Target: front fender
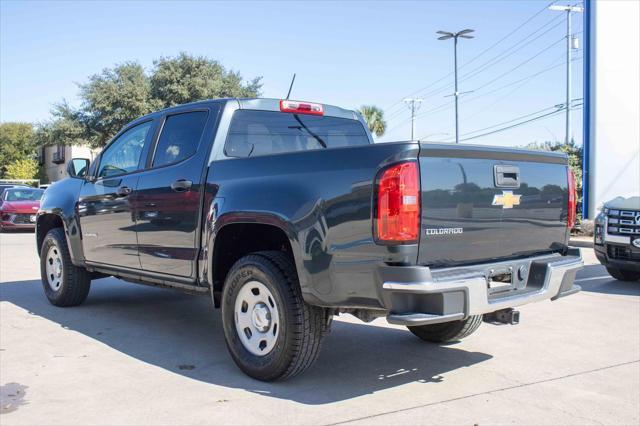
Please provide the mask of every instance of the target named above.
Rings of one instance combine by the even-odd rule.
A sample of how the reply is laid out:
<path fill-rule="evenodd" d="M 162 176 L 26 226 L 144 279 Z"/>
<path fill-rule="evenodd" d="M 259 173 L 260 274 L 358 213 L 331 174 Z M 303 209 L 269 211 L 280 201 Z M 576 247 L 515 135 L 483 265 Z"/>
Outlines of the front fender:
<path fill-rule="evenodd" d="M 38 252 L 46 234 L 50 230 L 53 223 L 61 223 L 64 229 L 71 258 L 73 264 L 77 266 L 84 266 L 84 254 L 82 244 L 82 235 L 76 208 L 79 194 L 84 181 L 76 178 L 67 178 L 55 183 L 46 190 L 42 198 L 36 221 L 36 235 Z"/>

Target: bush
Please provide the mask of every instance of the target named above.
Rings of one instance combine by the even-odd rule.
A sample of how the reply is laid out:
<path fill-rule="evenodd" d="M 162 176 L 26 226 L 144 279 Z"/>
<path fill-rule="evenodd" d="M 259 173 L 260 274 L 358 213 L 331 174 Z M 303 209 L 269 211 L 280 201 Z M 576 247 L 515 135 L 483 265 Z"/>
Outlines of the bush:
<path fill-rule="evenodd" d="M 38 175 L 38 170 L 39 168 L 38 163 L 35 159 L 29 158 L 25 158 L 16 160 L 6 166 L 5 177 L 8 179 L 36 179 Z"/>

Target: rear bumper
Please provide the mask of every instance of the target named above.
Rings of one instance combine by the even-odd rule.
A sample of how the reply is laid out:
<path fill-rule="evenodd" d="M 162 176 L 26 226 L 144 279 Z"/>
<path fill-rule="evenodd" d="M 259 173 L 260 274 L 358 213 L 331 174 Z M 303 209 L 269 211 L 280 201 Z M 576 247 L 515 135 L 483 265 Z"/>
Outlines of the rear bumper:
<path fill-rule="evenodd" d="M 575 274 L 584 265 L 579 249 L 571 249 L 569 255 L 563 256 L 558 254 L 503 262 L 437 270 L 432 270 L 427 267 L 399 267 L 383 266 L 378 269 L 380 298 L 389 313 L 387 317 L 389 323 L 402 325 L 426 325 L 464 319 L 472 315 L 479 315 L 549 299 L 553 300 L 579 292 L 580 287 L 574 284 Z M 502 270 L 506 268 L 514 271 L 514 283 L 512 287 L 498 293 L 489 289 L 488 280 L 492 270 Z M 521 279 L 517 278 L 517 270 L 526 270 Z"/>

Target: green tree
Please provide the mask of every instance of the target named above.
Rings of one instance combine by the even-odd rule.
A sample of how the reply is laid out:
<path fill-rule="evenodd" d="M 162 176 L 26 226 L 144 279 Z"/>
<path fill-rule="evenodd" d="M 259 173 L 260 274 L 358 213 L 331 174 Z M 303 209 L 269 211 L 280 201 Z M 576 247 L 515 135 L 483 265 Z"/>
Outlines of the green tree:
<path fill-rule="evenodd" d="M 39 169 L 37 160 L 26 157 L 28 158 L 17 159 L 10 163 L 6 167 L 6 179 L 33 179 L 37 178 Z"/>
<path fill-rule="evenodd" d="M 375 106 L 369 105 L 365 105 L 360 107 L 359 111 L 362 115 L 366 122 L 368 126 L 370 131 L 378 137 L 381 137 L 385 133 L 386 129 L 386 122 L 384 119 L 384 112 L 379 108 Z"/>
<path fill-rule="evenodd" d="M 82 101 L 80 109 L 76 111 L 70 108 L 62 108 L 58 111 L 60 118 L 67 119 L 78 124 L 78 127 L 83 129 L 84 138 L 93 146 L 103 146 L 126 124 L 134 119 L 160 108 L 162 103 L 151 98 L 151 82 L 140 64 L 133 62 L 128 62 L 116 66 L 112 69 L 105 69 L 99 74 L 92 75 L 87 83 L 80 85 L 80 97 Z"/>
<path fill-rule="evenodd" d="M 150 112 L 166 107 L 210 98 L 231 97 L 255 97 L 260 94 L 261 78 L 256 78 L 245 84 L 239 73 L 227 70 L 216 61 L 203 57 L 197 57 L 182 53 L 174 58 L 160 58 L 154 62 L 154 67 L 149 75 L 138 62 L 128 62 L 105 69 L 100 73 L 90 76 L 88 82 L 80 85 L 80 95 L 81 103 L 79 108 L 72 108 L 64 101 L 56 106 L 52 112 L 52 120 L 39 124 L 36 134 L 37 142 L 42 145 L 62 144 L 67 145 L 88 145 L 92 147 L 102 147 L 127 123 Z"/>
<path fill-rule="evenodd" d="M 28 123 L 7 122 L 0 124 L 0 177 L 6 177 L 6 171 L 8 166 L 18 160 L 35 156 L 37 147 L 33 126 Z"/>
<path fill-rule="evenodd" d="M 218 62 L 205 57 L 196 57 L 181 52 L 176 58 L 161 58 L 154 62 L 154 69 L 150 77 L 151 91 L 152 97 L 157 100 L 165 107 L 201 100 L 228 97 L 255 97 L 259 95 L 262 84 L 260 82 L 261 78 L 256 78 L 245 85 L 242 84 L 242 79 L 239 73 L 226 69 Z"/>
<path fill-rule="evenodd" d="M 65 145 L 82 145 L 99 146 L 98 142 L 90 138 L 88 129 L 83 122 L 84 118 L 79 111 L 74 111 L 64 100 L 62 103 L 55 105 L 51 113 L 53 118 L 48 121 L 40 123 L 36 126 L 35 133 L 35 140 L 38 146 L 44 146 L 60 144 Z"/>
<path fill-rule="evenodd" d="M 576 183 L 576 188 L 579 202 L 582 198 L 582 186 L 583 166 L 582 162 L 583 158 L 583 150 L 582 146 L 578 146 L 572 138 L 569 144 L 557 141 L 555 142 L 547 141 L 543 143 L 532 143 L 526 146 L 527 149 L 562 152 L 568 155 L 568 163 L 574 175 Z"/>

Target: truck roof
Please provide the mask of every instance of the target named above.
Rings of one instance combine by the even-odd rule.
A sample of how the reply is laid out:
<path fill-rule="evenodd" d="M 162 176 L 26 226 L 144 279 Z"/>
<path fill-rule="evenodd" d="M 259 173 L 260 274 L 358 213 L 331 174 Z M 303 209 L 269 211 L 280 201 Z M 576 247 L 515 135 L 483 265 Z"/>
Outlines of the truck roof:
<path fill-rule="evenodd" d="M 269 111 L 280 111 L 280 103 L 281 99 L 271 98 L 220 98 L 218 99 L 211 99 L 199 101 L 173 106 L 146 115 L 135 120 L 136 121 L 157 114 L 180 110 L 186 107 L 203 106 L 213 103 L 230 102 L 237 102 L 240 109 L 262 110 Z M 317 103 L 323 106 L 324 116 L 328 116 L 359 120 L 359 115 L 356 111 L 342 108 L 337 106 L 327 104 Z"/>

